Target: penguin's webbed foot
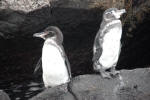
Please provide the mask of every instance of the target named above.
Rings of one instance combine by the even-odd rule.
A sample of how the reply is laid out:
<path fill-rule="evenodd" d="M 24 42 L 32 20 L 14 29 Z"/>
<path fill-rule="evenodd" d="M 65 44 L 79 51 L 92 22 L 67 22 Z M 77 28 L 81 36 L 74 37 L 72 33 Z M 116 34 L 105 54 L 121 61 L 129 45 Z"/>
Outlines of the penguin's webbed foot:
<path fill-rule="evenodd" d="M 68 84 L 64 84 L 60 85 L 59 89 L 62 91 L 64 91 L 66 94 L 68 91 Z"/>
<path fill-rule="evenodd" d="M 118 77 L 120 75 L 120 71 L 115 71 L 110 73 L 112 77 Z"/>
<path fill-rule="evenodd" d="M 108 72 L 100 72 L 100 73 L 102 77 L 102 78 L 111 79 L 112 78 L 110 73 Z"/>
<path fill-rule="evenodd" d="M 98 61 L 95 61 L 93 65 L 94 70 L 100 73 L 101 77 L 104 78 L 111 79 L 112 77 L 112 76 L 108 70 L 107 72 L 104 68 L 103 70 L 102 64 L 101 66 Z"/>
<path fill-rule="evenodd" d="M 115 68 L 110 69 L 110 71 L 107 71 L 101 68 L 99 71 L 102 77 L 102 78 L 106 78 L 109 79 L 118 77 L 120 75 L 120 71 L 116 71 Z"/>
<path fill-rule="evenodd" d="M 116 71 L 115 67 L 112 67 L 111 72 L 110 70 L 110 75 L 113 77 L 118 77 L 120 75 L 120 71 Z"/>
<path fill-rule="evenodd" d="M 100 71 L 99 72 L 102 78 L 111 79 L 112 78 L 110 72 L 106 71 L 106 70 L 102 68 L 98 70 Z"/>

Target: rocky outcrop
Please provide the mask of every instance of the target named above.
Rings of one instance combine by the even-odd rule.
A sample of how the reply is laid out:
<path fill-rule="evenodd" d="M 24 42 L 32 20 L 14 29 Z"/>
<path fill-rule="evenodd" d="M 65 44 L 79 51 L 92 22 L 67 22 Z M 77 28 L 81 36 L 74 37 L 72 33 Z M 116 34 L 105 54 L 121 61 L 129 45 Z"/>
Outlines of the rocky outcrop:
<path fill-rule="evenodd" d="M 39 9 L 42 7 L 46 6 L 53 7 L 62 7 L 69 8 L 86 9 L 98 7 L 106 8 L 115 7 L 121 8 L 124 7 L 124 2 L 126 1 L 122 0 L 104 0 L 106 1 L 102 0 L 41 0 L 43 1 L 39 0 L 23 0 L 19 1 L 13 0 L 1 0 L 0 3 L 0 8 L 3 9 L 10 9 L 20 11 L 29 12 L 34 10 Z"/>
<path fill-rule="evenodd" d="M 60 27 L 65 27 L 74 28 L 80 26 L 81 23 L 87 23 L 93 21 L 100 23 L 101 19 L 101 15 L 103 12 L 103 10 L 112 7 L 122 8 L 126 8 L 127 10 L 127 16 L 123 19 L 123 23 L 128 26 L 127 30 L 132 31 L 133 29 L 131 28 L 135 28 L 136 24 L 142 20 L 146 13 L 150 12 L 149 11 L 150 0 L 143 0 L 145 1 L 138 3 L 140 2 L 129 0 L 126 1 L 122 0 L 75 0 L 77 1 L 71 0 L 23 0 L 19 1 L 13 0 L 1 0 L 0 3 L 0 35 L 4 37 L 9 38 L 17 36 L 24 36 L 28 34 L 32 34 L 33 33 L 41 30 L 47 26 L 48 25 L 56 25 Z"/>
<path fill-rule="evenodd" d="M 50 4 L 51 3 L 49 2 L 53 0 L 42 0 L 43 1 L 39 0 L 16 0 L 18 1 L 14 0 L 1 0 L 0 3 L 0 9 L 11 9 L 16 11 L 20 11 L 29 12 L 42 7 Z"/>
<path fill-rule="evenodd" d="M 13 0 L 1 0 L 0 3 L 0 35 L 6 38 L 10 38 L 18 36 L 26 36 L 35 32 L 39 31 L 44 28 L 48 25 L 57 25 L 60 27 L 65 27 L 74 28 L 79 26 L 82 22 L 86 23 L 90 21 L 93 21 L 100 20 L 100 17 L 95 18 L 96 16 L 94 15 L 101 15 L 102 12 L 99 8 L 105 9 L 109 7 L 114 7 L 123 8 L 124 6 L 124 1 L 122 0 L 113 0 L 113 3 L 109 0 L 104 0 L 106 1 L 100 0 L 76 0 L 78 1 L 70 0 L 23 0 L 19 1 Z M 98 8 L 99 10 L 95 11 L 90 9 L 95 9 L 93 8 Z"/>
<path fill-rule="evenodd" d="M 144 69 L 125 70 L 122 70 L 121 72 L 121 76 L 120 78 L 108 79 L 104 79 L 102 78 L 98 75 L 83 75 L 75 77 L 69 85 L 69 92 L 66 93 L 58 88 L 59 87 L 54 88 L 50 88 L 39 94 L 31 99 L 29 100 L 149 100 L 150 97 L 149 93 L 150 95 L 150 71 L 149 67 Z"/>
<path fill-rule="evenodd" d="M 17 34 L 17 33 L 19 30 L 20 25 L 24 22 L 25 18 L 25 13 L 17 11 L 14 11 L 10 9 L 2 9 L 4 10 L 0 10 L 0 33 L 1 33 L 0 35 L 6 38 L 12 38 L 18 35 Z"/>

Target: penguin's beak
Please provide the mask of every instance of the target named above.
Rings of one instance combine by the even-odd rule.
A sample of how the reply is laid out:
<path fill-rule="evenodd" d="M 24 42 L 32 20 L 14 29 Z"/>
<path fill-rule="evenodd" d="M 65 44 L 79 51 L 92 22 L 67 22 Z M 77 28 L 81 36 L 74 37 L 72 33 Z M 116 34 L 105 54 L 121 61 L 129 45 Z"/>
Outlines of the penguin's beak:
<path fill-rule="evenodd" d="M 120 16 L 124 13 L 126 13 L 126 10 L 124 9 L 120 9 L 122 10 L 117 10 L 117 12 Z"/>
<path fill-rule="evenodd" d="M 114 14 L 117 19 L 119 19 L 124 12 L 125 14 L 126 10 L 125 9 L 121 9 L 121 10 L 114 11 L 116 12 Z"/>
<path fill-rule="evenodd" d="M 45 34 L 45 32 L 39 32 L 41 33 L 37 33 L 33 34 L 33 37 L 37 37 L 44 38 Z"/>

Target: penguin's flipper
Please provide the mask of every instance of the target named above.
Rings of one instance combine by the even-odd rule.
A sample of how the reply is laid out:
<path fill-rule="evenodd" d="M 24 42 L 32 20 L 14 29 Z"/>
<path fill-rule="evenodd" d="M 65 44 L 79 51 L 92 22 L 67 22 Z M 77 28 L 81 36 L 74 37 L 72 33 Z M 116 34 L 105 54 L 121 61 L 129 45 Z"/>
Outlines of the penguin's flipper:
<path fill-rule="evenodd" d="M 92 60 L 93 62 L 98 61 L 102 53 L 102 48 L 97 48 L 96 51 L 93 56 Z"/>
<path fill-rule="evenodd" d="M 42 70 L 42 60 L 41 58 L 38 60 L 38 64 L 37 62 L 36 66 L 34 70 L 34 74 L 38 73 L 37 72 Z"/>
<path fill-rule="evenodd" d="M 68 71 L 70 78 L 72 78 L 70 65 L 69 61 L 67 56 L 65 56 L 65 62 L 67 66 Z"/>
<path fill-rule="evenodd" d="M 69 75 L 70 78 L 72 78 L 71 71 L 71 69 L 69 61 L 64 49 L 62 45 L 60 45 L 61 49 L 61 52 L 62 56 L 65 60 L 65 64 L 66 64 Z"/>
<path fill-rule="evenodd" d="M 98 61 L 102 53 L 102 47 L 101 46 L 103 41 L 102 38 L 100 38 L 102 34 L 100 33 L 102 33 L 100 29 L 97 34 L 94 42 L 94 46 L 95 48 L 92 60 L 94 62 Z"/>

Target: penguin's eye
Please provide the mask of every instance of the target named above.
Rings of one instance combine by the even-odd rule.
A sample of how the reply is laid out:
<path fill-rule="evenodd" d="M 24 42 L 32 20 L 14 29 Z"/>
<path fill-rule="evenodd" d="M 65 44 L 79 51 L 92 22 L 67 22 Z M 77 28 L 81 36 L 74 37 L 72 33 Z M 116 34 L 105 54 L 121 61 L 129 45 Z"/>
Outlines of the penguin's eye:
<path fill-rule="evenodd" d="M 113 11 L 111 11 L 110 14 L 113 14 Z"/>
<path fill-rule="evenodd" d="M 107 12 L 106 15 L 112 14 L 111 13 L 111 12 Z"/>
<path fill-rule="evenodd" d="M 112 14 L 114 12 L 111 11 L 109 12 L 105 13 L 107 14 Z"/>
<path fill-rule="evenodd" d="M 55 34 L 55 32 L 53 31 L 49 31 L 50 36 L 54 36 Z"/>

